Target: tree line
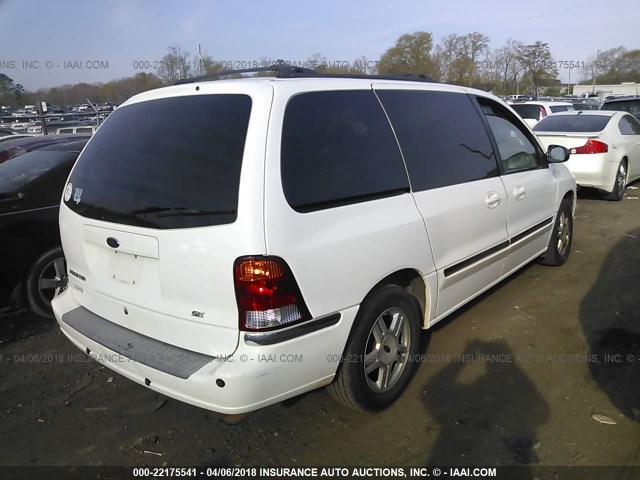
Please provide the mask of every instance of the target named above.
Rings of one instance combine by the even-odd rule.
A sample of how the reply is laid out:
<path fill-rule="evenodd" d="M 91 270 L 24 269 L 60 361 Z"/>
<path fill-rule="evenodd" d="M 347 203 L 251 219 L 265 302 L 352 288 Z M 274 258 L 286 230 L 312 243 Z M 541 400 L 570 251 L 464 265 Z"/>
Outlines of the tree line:
<path fill-rule="evenodd" d="M 640 50 L 628 50 L 623 47 L 600 51 L 586 59 L 553 59 L 547 42 L 538 41 L 528 44 L 510 38 L 499 48 L 490 48 L 490 37 L 478 32 L 447 35 L 436 44 L 430 32 L 419 31 L 401 36 L 380 58 L 373 61 L 362 55 L 351 62 L 330 62 L 320 53 L 310 56 L 307 62 L 319 71 L 327 73 L 372 74 L 415 73 L 427 76 L 436 81 L 478 88 L 500 94 L 540 94 L 559 95 L 564 88 L 558 79 L 559 71 L 568 68 L 575 84 L 580 78 L 582 83 L 614 84 L 624 82 L 640 82 Z M 229 64 L 206 54 L 195 55 L 179 46 L 171 46 L 160 62 L 158 70 L 104 83 L 67 85 L 29 92 L 6 75 L 0 73 L 0 105 L 23 105 L 45 98 L 50 104 L 61 105 L 84 103 L 88 99 L 96 103 L 111 101 L 119 103 L 140 92 L 174 83 L 179 79 L 220 72 L 229 68 Z M 255 64 L 261 66 L 275 63 L 273 59 L 263 58 Z"/>

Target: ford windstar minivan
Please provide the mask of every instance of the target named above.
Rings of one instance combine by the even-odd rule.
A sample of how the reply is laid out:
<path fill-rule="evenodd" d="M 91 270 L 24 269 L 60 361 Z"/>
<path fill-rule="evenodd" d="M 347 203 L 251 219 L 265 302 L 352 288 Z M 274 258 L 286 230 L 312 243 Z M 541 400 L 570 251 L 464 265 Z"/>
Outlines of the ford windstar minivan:
<path fill-rule="evenodd" d="M 575 179 L 562 163 L 570 156 L 564 147 L 550 146 L 546 152 L 524 122 L 503 102 L 485 92 L 410 78 L 324 76 L 311 71 L 274 65 L 275 76 L 216 80 L 201 78 L 134 96 L 109 116 L 84 149 L 67 182 L 60 211 L 60 230 L 68 267 L 68 285 L 52 302 L 61 330 L 77 346 L 120 374 L 175 399 L 225 414 L 245 413 L 326 385 L 343 404 L 368 412 L 388 406 L 402 393 L 418 366 L 420 333 L 531 261 L 560 266 L 570 254 L 576 193 Z"/>

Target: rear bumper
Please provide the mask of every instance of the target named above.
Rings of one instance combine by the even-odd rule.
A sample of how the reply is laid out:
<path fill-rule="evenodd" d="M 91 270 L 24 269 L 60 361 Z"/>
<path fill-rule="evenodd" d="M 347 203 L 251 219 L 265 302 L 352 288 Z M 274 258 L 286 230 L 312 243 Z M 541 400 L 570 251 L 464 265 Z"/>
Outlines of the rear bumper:
<path fill-rule="evenodd" d="M 239 414 L 258 409 L 328 384 L 332 381 L 358 307 L 352 307 L 341 312 L 330 321 L 325 321 L 319 329 L 307 329 L 302 335 L 287 339 L 286 335 L 279 338 L 283 341 L 255 343 L 256 337 L 241 333 L 238 348 L 232 355 L 216 357 L 197 353 L 167 344 L 122 328 L 80 306 L 70 292 L 66 291 L 57 297 L 53 303 L 54 312 L 62 332 L 79 348 L 87 352 L 96 360 L 133 381 L 173 398 L 206 409 L 226 414 Z"/>
<path fill-rule="evenodd" d="M 577 155 L 573 154 L 566 164 L 575 177 L 578 185 L 582 187 L 589 187 L 611 192 L 614 184 L 618 168 L 618 162 L 609 160 L 607 154 L 581 154 Z"/>

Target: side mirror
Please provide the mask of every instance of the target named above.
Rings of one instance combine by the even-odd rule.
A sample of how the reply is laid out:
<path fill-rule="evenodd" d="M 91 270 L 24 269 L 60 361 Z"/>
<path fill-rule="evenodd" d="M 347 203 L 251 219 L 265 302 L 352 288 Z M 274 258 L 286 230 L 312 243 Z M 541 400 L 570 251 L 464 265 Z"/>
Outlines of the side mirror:
<path fill-rule="evenodd" d="M 562 146 L 556 145 L 550 145 L 547 152 L 547 158 L 549 163 L 560 163 L 565 162 L 569 159 L 570 155 L 570 151 L 566 148 Z"/>

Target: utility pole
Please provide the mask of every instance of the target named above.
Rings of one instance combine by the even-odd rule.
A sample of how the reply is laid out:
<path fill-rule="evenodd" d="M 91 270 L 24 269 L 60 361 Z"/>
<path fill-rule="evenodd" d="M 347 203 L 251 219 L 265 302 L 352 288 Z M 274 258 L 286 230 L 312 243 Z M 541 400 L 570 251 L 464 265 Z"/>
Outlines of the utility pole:
<path fill-rule="evenodd" d="M 592 75 L 593 79 L 592 90 L 592 94 L 595 94 L 595 86 L 596 82 L 597 68 L 598 58 L 600 50 L 597 50 L 595 61 L 593 62 Z"/>

